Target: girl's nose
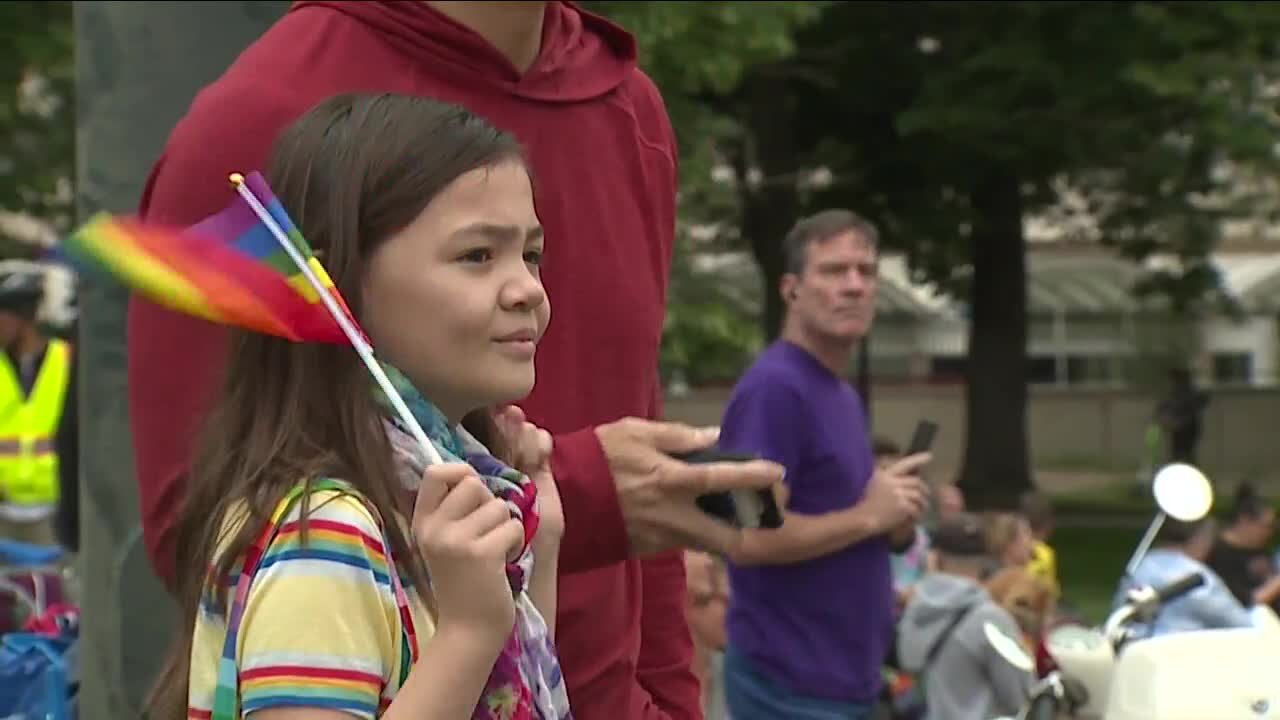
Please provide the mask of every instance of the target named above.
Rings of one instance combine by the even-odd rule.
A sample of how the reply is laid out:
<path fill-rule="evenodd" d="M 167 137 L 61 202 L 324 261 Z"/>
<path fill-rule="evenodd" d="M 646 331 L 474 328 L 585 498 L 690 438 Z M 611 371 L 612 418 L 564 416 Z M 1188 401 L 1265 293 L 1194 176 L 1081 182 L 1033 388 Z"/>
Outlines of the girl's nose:
<path fill-rule="evenodd" d="M 540 306 L 547 300 L 544 288 L 539 278 L 531 271 L 526 268 L 520 274 L 509 281 L 503 288 L 502 304 L 513 309 L 532 309 Z"/>

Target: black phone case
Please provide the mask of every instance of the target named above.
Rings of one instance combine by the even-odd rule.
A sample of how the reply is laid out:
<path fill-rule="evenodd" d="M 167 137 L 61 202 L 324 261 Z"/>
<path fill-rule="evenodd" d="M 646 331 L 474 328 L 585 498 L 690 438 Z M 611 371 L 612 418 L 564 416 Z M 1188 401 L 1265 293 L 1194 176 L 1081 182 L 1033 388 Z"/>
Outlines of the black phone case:
<path fill-rule="evenodd" d="M 938 424 L 928 420 L 921 420 L 917 425 L 914 432 L 905 454 L 909 456 L 929 451 L 935 438 L 938 428 Z"/>
<path fill-rule="evenodd" d="M 741 490 L 710 493 L 699 496 L 696 501 L 699 508 L 704 512 L 737 527 L 775 529 L 782 525 L 783 519 L 771 489 L 757 490 Z M 716 447 L 674 456 L 678 459 L 693 464 L 702 464 L 716 462 L 740 462 L 759 459 L 751 455 L 722 451 Z M 758 512 L 751 514 L 752 508 L 758 508 Z"/>

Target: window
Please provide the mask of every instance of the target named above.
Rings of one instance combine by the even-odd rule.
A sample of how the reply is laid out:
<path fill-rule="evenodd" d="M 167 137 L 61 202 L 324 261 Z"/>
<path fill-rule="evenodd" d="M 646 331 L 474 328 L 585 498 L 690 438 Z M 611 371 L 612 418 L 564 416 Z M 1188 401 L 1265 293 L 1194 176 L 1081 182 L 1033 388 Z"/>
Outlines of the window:
<path fill-rule="evenodd" d="M 1115 362 L 1114 358 L 1107 356 L 1067 356 L 1067 375 L 1068 383 L 1072 385 L 1091 385 L 1104 384 L 1112 382 L 1116 374 L 1114 370 Z"/>
<path fill-rule="evenodd" d="M 965 378 L 967 360 L 966 356 L 933 356 L 930 361 L 930 370 L 931 380 L 943 382 L 963 382 Z"/>
<path fill-rule="evenodd" d="M 1216 384 L 1249 384 L 1253 377 L 1253 356 L 1248 353 L 1214 353 L 1213 358 L 1213 379 Z"/>

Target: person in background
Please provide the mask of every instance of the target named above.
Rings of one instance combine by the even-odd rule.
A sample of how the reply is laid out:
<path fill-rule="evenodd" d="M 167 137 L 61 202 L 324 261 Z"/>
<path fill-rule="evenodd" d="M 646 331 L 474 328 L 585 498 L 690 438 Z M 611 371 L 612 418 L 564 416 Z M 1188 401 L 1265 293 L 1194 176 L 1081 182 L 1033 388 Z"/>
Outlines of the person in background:
<path fill-rule="evenodd" d="M 984 584 L 992 599 L 1009 612 L 1021 629 L 1026 647 L 1035 649 L 1038 657 L 1041 652 L 1041 646 L 1056 612 L 1056 601 L 1051 588 L 1043 579 L 1032 574 L 1026 567 L 1007 566 L 997 570 Z"/>
<path fill-rule="evenodd" d="M 1021 643 L 1022 633 L 1013 616 L 991 598 L 981 581 L 987 566 L 987 545 L 980 518 L 962 512 L 941 522 L 932 536 L 939 567 L 922 578 L 898 626 L 898 655 L 904 669 L 923 679 L 927 720 L 989 720 L 994 717 L 1015 714 L 1024 704 L 1033 681 L 1033 674 L 1010 663 L 988 641 L 985 628 L 988 623 L 1014 643 Z"/>
<path fill-rule="evenodd" d="M 710 553 L 686 551 L 685 556 L 687 587 L 686 611 L 694 641 L 695 653 L 693 666 L 702 686 L 702 706 L 706 720 L 725 720 L 728 716 L 722 679 L 724 650 L 727 643 L 726 626 L 726 614 L 730 599 L 729 581 L 724 561 Z"/>
<path fill-rule="evenodd" d="M 58 459 L 60 496 L 55 524 L 58 542 L 70 553 L 78 553 L 80 548 L 80 536 L 79 440 L 78 429 L 79 355 L 75 350 L 75 344 L 69 342 L 71 349 L 71 358 L 62 416 L 59 423 L 55 440 L 56 452 Z M 70 330 L 69 337 L 75 337 L 75 327 Z"/>
<path fill-rule="evenodd" d="M 543 283 L 558 312 L 537 349 L 537 384 L 519 404 L 531 422 L 554 434 L 552 469 L 564 503 L 567 529 L 561 546 L 557 644 L 577 717 L 623 720 L 695 719 L 700 713 L 691 636 L 684 618 L 685 584 L 682 546 L 728 552 L 739 532 L 699 511 L 694 500 L 699 491 L 776 485 L 781 469 L 764 462 L 691 467 L 669 456 L 713 445 L 716 432 L 662 422 L 662 390 L 656 373 L 675 228 L 679 157 L 662 95 L 638 65 L 635 39 L 623 29 L 571 2 L 304 2 L 293 2 L 285 15 L 237 57 L 224 74 L 202 90 L 172 132 L 146 183 L 139 209 L 141 220 L 182 227 L 199 222 L 226 205 L 228 173 L 262 169 L 280 131 L 324 99 L 347 91 L 405 93 L 459 104 L 520 140 L 537 183 L 536 211 L 560 259 L 543 267 Z M 226 329 L 133 298 L 128 315 L 129 410 L 146 547 L 159 576 L 173 586 L 176 510 L 185 498 L 194 442 L 226 363 Z"/>
<path fill-rule="evenodd" d="M 1280 610 L 1280 576 L 1272 564 L 1268 550 L 1275 528 L 1275 510 L 1257 491 L 1251 483 L 1245 482 L 1237 487 L 1226 525 L 1213 544 L 1207 563 L 1221 578 L 1239 602 L 1247 606 L 1255 604 L 1267 605 Z"/>
<path fill-rule="evenodd" d="M 898 597 L 899 611 L 905 605 L 911 589 L 934 564 L 929 534 L 931 529 L 939 522 L 964 511 L 965 505 L 963 494 L 955 484 L 942 483 L 932 487 L 933 517 L 926 516 L 925 521 L 917 526 L 916 533 L 910 544 L 893 548 L 894 552 L 891 558 L 895 591 Z M 876 438 L 872 443 L 878 469 L 887 467 L 901 458 L 901 447 L 887 438 Z"/>
<path fill-rule="evenodd" d="M 1157 406 L 1156 419 L 1168 439 L 1171 462 L 1194 464 L 1201 433 L 1203 415 L 1209 403 L 1208 395 L 1196 387 L 1190 370 L 1186 368 L 1176 368 L 1170 372 L 1169 392 Z"/>
<path fill-rule="evenodd" d="M 933 488 L 933 500 L 934 516 L 931 524 L 935 525 L 943 521 L 956 516 L 966 511 L 966 503 L 963 493 L 958 486 L 952 483 L 940 483 Z M 932 570 L 936 565 L 936 557 L 931 549 L 925 565 Z"/>
<path fill-rule="evenodd" d="M 945 483 L 937 486 L 934 491 L 938 520 L 942 520 L 955 515 L 965 512 L 966 504 L 963 493 L 957 485 L 949 483 Z"/>
<path fill-rule="evenodd" d="M 904 607 L 911 590 L 928 569 L 930 554 L 930 541 L 928 528 L 921 524 L 908 543 L 892 547 L 891 564 L 895 594 L 899 611 Z M 886 468 L 901 459 L 902 450 L 898 444 L 885 438 L 876 438 L 873 442 L 873 451 L 877 469 Z"/>
<path fill-rule="evenodd" d="M 888 467 L 902 458 L 902 450 L 900 446 L 892 440 L 882 437 L 875 437 L 872 442 L 872 450 L 877 468 Z"/>
<path fill-rule="evenodd" d="M 1252 620 L 1249 610 L 1231 592 L 1218 574 L 1205 564 L 1214 540 L 1215 522 L 1210 518 L 1188 523 L 1169 518 L 1162 525 L 1152 549 L 1142 559 L 1130 577 L 1122 578 L 1112 603 L 1113 611 L 1123 603 L 1129 591 L 1145 585 L 1159 590 L 1193 573 L 1203 574 L 1205 582 L 1202 586 L 1163 605 L 1152 623 L 1134 625 L 1135 638 L 1148 638 L 1172 633 L 1199 630 L 1251 627 Z"/>
<path fill-rule="evenodd" d="M 78 553 L 80 544 L 79 491 L 79 355 L 77 351 L 79 298 L 76 292 L 74 273 L 63 265 L 64 259 L 59 250 L 51 250 L 46 259 L 50 270 L 44 274 L 43 297 L 37 314 L 39 331 L 48 338 L 62 340 L 70 346 L 71 364 L 63 411 L 55 439 L 60 481 L 60 496 L 55 521 L 55 529 L 58 542 L 70 554 Z"/>
<path fill-rule="evenodd" d="M 928 526 L 921 522 L 908 545 L 892 547 L 891 564 L 896 602 L 895 610 L 899 617 L 909 600 L 916 584 L 934 565 Z M 923 705 L 915 678 L 902 671 L 896 652 L 896 640 L 890 644 L 882 673 L 883 681 L 880 702 L 892 720 L 915 720 L 923 715 Z M 896 442 L 879 436 L 873 440 L 873 450 L 877 469 L 887 468 L 902 458 L 902 449 Z"/>
<path fill-rule="evenodd" d="M 0 345 L 5 350 L 0 362 L 0 537 L 33 544 L 54 545 L 58 543 L 54 522 L 59 506 L 62 481 L 56 439 L 63 420 L 73 374 L 72 346 L 65 341 L 47 338 L 39 329 L 36 316 L 43 296 L 44 274 L 36 270 L 12 270 L 0 277 Z"/>
<path fill-rule="evenodd" d="M 1055 598 L 1060 598 L 1061 592 L 1057 571 L 1056 554 L 1050 542 L 1055 527 L 1052 502 L 1047 495 L 1038 491 L 1029 491 L 1022 496 L 1020 505 L 1022 514 L 1029 524 L 1033 539 L 1030 561 L 1027 566 L 1027 570 L 1032 576 L 1042 581 Z"/>
<path fill-rule="evenodd" d="M 918 454 L 877 469 L 862 401 L 846 379 L 855 348 L 873 324 L 878 272 L 878 233 L 872 224 L 848 210 L 826 210 L 798 221 L 785 239 L 786 270 L 777 289 L 787 306 L 781 337 L 762 353 L 736 384 L 724 413 L 720 442 L 725 450 L 768 458 L 786 467 L 785 481 L 777 496 L 785 519 L 778 529 L 747 529 L 729 556 L 731 592 L 724 680 L 730 713 L 735 720 L 819 717 L 870 718 L 880 697 L 895 615 L 890 549 L 910 542 L 927 501 L 927 489 L 917 474 L 930 455 Z"/>
<path fill-rule="evenodd" d="M 993 512 L 983 515 L 984 529 L 992 572 L 1001 568 L 1010 567 L 1025 568 L 1033 558 L 1034 536 L 1028 519 L 1019 513 L 1005 512 Z"/>

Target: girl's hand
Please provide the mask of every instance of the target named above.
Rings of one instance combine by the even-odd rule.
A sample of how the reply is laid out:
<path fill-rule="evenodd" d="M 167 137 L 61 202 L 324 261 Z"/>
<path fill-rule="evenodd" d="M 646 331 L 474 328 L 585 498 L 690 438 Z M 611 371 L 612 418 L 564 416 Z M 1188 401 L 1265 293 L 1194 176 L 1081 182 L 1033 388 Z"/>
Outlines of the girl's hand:
<path fill-rule="evenodd" d="M 558 552 L 559 542 L 563 535 L 565 522 L 563 508 L 550 465 L 553 443 L 550 433 L 527 421 L 522 410 L 516 406 L 507 406 L 495 414 L 495 420 L 512 453 L 513 466 L 530 477 L 537 487 L 540 524 L 534 541 L 535 548 Z"/>
<path fill-rule="evenodd" d="M 511 514 L 505 502 L 495 497 L 471 467 L 463 462 L 429 466 L 424 473 L 413 511 L 412 529 L 414 539 L 426 562 L 439 614 L 439 632 L 460 632 L 500 649 L 514 626 L 515 616 L 514 604 L 505 569 L 508 559 L 518 552 L 524 541 L 523 526 Z"/>

